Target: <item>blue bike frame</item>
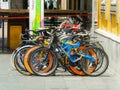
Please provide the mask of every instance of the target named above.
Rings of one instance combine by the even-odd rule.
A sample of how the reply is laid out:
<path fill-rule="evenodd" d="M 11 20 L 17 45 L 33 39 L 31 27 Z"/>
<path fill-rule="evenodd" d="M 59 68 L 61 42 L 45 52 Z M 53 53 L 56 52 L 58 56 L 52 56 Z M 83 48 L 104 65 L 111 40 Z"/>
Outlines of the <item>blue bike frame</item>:
<path fill-rule="evenodd" d="M 82 54 L 79 56 L 80 58 L 77 57 L 77 58 L 74 58 L 73 55 L 71 54 L 71 50 L 72 48 L 79 48 L 81 45 L 80 43 L 70 44 L 65 42 L 65 43 L 63 43 L 63 45 L 60 46 L 61 49 L 64 50 L 67 53 L 67 55 L 72 63 L 75 63 L 76 61 L 80 60 L 82 57 L 88 60 L 91 60 L 92 62 L 95 62 L 95 60 L 94 57 L 91 56 L 88 56 L 88 55 L 82 55 Z M 77 58 L 78 58 L 78 59 Z"/>

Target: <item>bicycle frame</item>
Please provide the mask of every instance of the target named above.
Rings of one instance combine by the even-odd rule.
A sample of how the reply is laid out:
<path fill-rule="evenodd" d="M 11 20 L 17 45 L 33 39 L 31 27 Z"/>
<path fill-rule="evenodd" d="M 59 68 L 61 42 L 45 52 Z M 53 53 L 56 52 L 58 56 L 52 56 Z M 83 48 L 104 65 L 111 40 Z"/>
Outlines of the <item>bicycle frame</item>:
<path fill-rule="evenodd" d="M 82 57 L 88 60 L 91 60 L 92 62 L 96 62 L 95 61 L 94 57 L 82 54 L 82 52 L 80 55 L 76 55 L 77 57 L 75 59 L 75 55 L 73 58 L 73 55 L 71 53 L 71 49 L 78 48 L 82 45 L 79 43 L 72 44 L 66 43 L 62 43 L 64 44 L 59 46 L 66 54 L 69 58 L 72 63 L 74 63 L 81 59 Z M 78 59 L 78 57 L 79 57 L 79 58 Z"/>
<path fill-rule="evenodd" d="M 55 45 L 54 47 L 53 44 L 54 42 L 54 46 L 55 44 L 67 55 L 71 62 L 72 63 L 74 63 L 80 60 L 82 59 L 80 58 L 84 58 L 93 62 L 95 62 L 95 60 L 93 56 L 85 55 L 81 53 L 79 54 L 74 55 L 76 54 L 72 55 L 71 53 L 71 49 L 80 48 L 81 44 L 81 42 L 75 43 L 74 44 L 67 42 L 69 41 L 63 42 L 60 43 L 62 44 L 58 45 L 57 42 L 58 44 L 59 40 L 61 41 L 62 39 L 60 40 L 58 36 L 54 33 L 55 34 L 51 34 L 52 38 L 51 36 L 51 40 L 48 46 L 50 49 L 52 45 L 52 47 L 55 51 L 55 47 L 57 48 Z M 63 39 L 63 40 L 67 38 L 71 41 L 72 37 L 71 39 L 69 36 L 65 38 L 64 37 L 63 35 Z"/>

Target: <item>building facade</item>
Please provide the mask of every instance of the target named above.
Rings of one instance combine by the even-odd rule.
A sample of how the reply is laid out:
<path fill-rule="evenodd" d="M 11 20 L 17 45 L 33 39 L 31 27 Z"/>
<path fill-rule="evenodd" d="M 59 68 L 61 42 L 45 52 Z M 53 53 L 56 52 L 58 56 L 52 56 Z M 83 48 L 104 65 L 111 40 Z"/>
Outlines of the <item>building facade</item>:
<path fill-rule="evenodd" d="M 28 1 L 30 0 L 0 0 L 0 9 L 27 9 L 28 8 L 28 4 L 29 2 Z"/>
<path fill-rule="evenodd" d="M 0 0 L 0 9 L 10 9 L 10 0 Z"/>
<path fill-rule="evenodd" d="M 96 0 L 97 15 L 98 25 L 96 30 L 95 31 L 95 35 L 99 38 L 97 39 L 103 43 L 101 44 L 105 47 L 104 48 L 108 55 L 110 60 L 110 67 L 114 69 L 112 70 L 118 71 L 116 72 L 120 73 L 119 70 L 120 72 L 120 54 L 119 56 L 120 52 L 120 0 Z"/>

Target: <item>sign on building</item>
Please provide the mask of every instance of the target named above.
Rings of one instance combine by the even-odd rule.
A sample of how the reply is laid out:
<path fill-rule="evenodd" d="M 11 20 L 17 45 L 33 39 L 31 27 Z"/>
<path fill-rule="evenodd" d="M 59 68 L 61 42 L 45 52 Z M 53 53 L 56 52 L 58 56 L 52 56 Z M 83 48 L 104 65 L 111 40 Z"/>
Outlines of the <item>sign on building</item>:
<path fill-rule="evenodd" d="M 44 3 L 44 0 L 30 0 L 29 3 L 29 25 L 30 27 L 29 28 L 34 30 L 39 29 L 39 28 L 44 26 L 44 5 L 43 7 Z"/>

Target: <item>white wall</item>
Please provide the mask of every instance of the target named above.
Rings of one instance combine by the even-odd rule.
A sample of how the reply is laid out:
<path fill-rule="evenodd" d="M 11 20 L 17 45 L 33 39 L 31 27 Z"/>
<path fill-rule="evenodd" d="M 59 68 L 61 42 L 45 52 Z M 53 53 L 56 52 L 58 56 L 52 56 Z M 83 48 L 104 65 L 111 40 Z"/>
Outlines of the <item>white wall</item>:
<path fill-rule="evenodd" d="M 103 46 L 109 57 L 110 64 L 109 67 L 110 70 L 114 70 L 112 71 L 116 73 L 116 74 L 120 74 L 120 37 L 115 37 L 117 36 L 112 35 L 101 30 L 97 30 L 96 29 L 95 36 L 99 37 L 96 39 L 103 42 L 101 43 Z"/>

